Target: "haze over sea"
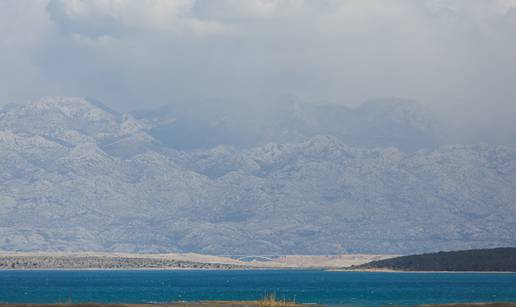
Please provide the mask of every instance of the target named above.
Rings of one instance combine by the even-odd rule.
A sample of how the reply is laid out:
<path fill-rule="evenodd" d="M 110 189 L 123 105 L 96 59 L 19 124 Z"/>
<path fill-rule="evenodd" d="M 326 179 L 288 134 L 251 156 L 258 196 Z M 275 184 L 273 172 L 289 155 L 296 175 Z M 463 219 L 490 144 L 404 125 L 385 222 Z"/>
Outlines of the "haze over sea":
<path fill-rule="evenodd" d="M 188 270 L 135 270 L 131 271 L 109 270 L 48 270 L 26 271 L 15 270 L 13 271 L 0 271 L 0 302 L 15 303 L 55 303 L 70 302 L 77 303 L 86 302 L 113 303 L 161 303 L 177 301 L 222 300 L 255 300 L 263 298 L 267 294 L 274 293 L 277 298 L 292 300 L 303 303 L 318 303 L 328 305 L 341 305 L 368 306 L 430 304 L 460 302 L 489 302 L 516 301 L 516 273 L 409 273 L 335 272 L 311 270 L 252 270 L 246 271 Z"/>

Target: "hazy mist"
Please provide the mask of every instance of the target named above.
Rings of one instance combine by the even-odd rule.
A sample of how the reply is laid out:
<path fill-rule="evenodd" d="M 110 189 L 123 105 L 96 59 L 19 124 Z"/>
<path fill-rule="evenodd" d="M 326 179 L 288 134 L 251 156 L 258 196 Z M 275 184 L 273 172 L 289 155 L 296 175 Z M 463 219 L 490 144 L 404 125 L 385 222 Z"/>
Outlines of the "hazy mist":
<path fill-rule="evenodd" d="M 516 1 L 512 0 L 335 0 L 282 0 L 241 0 L 114 1 L 2 0 L 0 6 L 0 103 L 23 102 L 49 95 L 92 96 L 121 111 L 149 108 L 170 103 L 192 103 L 202 112 L 209 108 L 230 107 L 236 103 L 248 103 L 256 110 L 287 99 L 313 103 L 334 103 L 356 106 L 367 99 L 379 97 L 401 97 L 415 100 L 454 126 L 452 138 L 458 141 L 515 143 L 516 123 Z"/>

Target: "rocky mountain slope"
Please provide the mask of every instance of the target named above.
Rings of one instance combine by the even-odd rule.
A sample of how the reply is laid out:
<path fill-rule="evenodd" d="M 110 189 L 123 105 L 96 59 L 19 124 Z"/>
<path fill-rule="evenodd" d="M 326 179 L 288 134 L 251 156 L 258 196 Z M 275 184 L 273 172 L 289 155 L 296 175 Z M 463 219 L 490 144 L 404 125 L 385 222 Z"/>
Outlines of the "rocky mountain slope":
<path fill-rule="evenodd" d="M 217 254 L 330 254 L 346 252 L 402 254 L 440 249 L 458 249 L 516 244 L 516 149 L 502 146 L 472 145 L 426 146 L 427 141 L 416 150 L 392 147 L 400 138 L 406 130 L 396 128 L 396 137 L 384 137 L 385 142 L 374 148 L 366 141 L 360 144 L 346 140 L 361 138 L 364 125 L 352 125 L 356 131 L 347 139 L 338 130 L 309 128 L 290 142 L 276 143 L 258 142 L 245 146 L 227 145 L 180 148 L 165 138 L 173 125 L 156 132 L 166 122 L 165 115 L 158 119 L 153 112 L 137 115 L 119 114 L 95 101 L 86 99 L 50 97 L 25 105 L 11 105 L 0 109 L 0 250 L 34 251 L 38 250 L 156 252 L 193 252 Z M 425 132 L 417 113 L 391 112 L 393 105 L 377 103 L 352 111 L 365 113 L 362 118 L 372 118 L 371 127 L 387 114 L 399 114 L 395 119 Z M 379 124 L 384 134 L 388 131 L 386 122 Z M 319 127 L 323 120 L 313 120 Z M 178 119 L 169 118 L 168 124 Z"/>

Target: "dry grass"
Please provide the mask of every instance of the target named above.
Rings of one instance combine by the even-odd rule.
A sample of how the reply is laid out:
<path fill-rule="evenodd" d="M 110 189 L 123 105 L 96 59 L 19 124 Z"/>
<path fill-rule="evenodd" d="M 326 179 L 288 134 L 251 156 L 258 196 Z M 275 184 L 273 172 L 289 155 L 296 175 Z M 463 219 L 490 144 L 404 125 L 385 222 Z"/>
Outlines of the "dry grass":
<path fill-rule="evenodd" d="M 181 302 L 166 304 L 95 304 L 91 303 L 77 304 L 70 303 L 52 304 L 0 304 L 0 307 L 300 307 L 305 305 L 292 301 L 276 299 L 275 294 L 267 295 L 261 300 L 257 301 L 211 301 L 189 302 Z M 497 302 L 495 303 L 473 303 L 451 304 L 436 304 L 420 305 L 416 307 L 516 307 L 516 303 L 509 303 Z M 319 307 L 323 305 L 310 305 L 310 307 L 314 306 Z"/>
<path fill-rule="evenodd" d="M 275 294 L 271 293 L 271 294 L 266 295 L 262 300 L 258 301 L 258 306 L 263 307 L 290 307 L 301 306 L 301 304 L 294 303 L 296 302 L 294 301 L 289 301 L 285 299 L 281 300 L 277 300 Z"/>
<path fill-rule="evenodd" d="M 188 302 L 182 302 L 166 304 L 94 304 L 89 303 L 81 304 L 64 304 L 66 303 L 58 304 L 0 304 L 1 307 L 298 307 L 303 305 L 285 301 L 278 301 L 262 300 L 260 301 L 214 301 Z"/>
<path fill-rule="evenodd" d="M 96 304 L 92 303 L 76 304 L 69 302 L 57 304 L 0 304 L 0 307 L 300 307 L 304 305 L 284 299 L 279 301 L 274 294 L 267 294 L 261 300 L 255 301 L 210 301 L 188 302 L 174 302 L 167 304 Z"/>

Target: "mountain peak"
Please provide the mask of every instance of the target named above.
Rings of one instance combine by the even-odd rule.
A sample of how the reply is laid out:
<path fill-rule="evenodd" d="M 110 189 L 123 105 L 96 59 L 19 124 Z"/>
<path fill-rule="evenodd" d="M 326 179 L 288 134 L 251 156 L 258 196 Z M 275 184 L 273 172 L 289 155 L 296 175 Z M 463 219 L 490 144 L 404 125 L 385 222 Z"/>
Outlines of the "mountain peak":
<path fill-rule="evenodd" d="M 72 118 L 83 117 L 87 119 L 95 121 L 97 120 L 114 119 L 117 115 L 114 111 L 96 101 L 89 100 L 88 98 L 78 97 L 48 96 L 31 103 L 30 108 L 37 110 L 49 110 L 47 111 L 56 110 L 63 114 L 67 117 Z"/>

